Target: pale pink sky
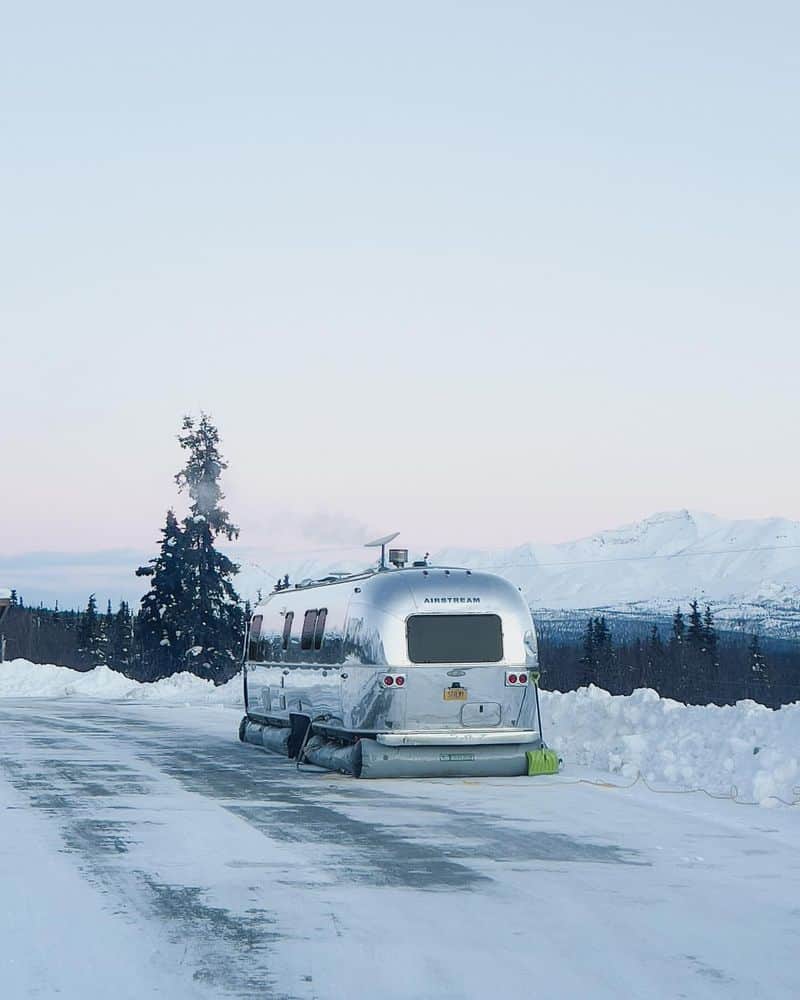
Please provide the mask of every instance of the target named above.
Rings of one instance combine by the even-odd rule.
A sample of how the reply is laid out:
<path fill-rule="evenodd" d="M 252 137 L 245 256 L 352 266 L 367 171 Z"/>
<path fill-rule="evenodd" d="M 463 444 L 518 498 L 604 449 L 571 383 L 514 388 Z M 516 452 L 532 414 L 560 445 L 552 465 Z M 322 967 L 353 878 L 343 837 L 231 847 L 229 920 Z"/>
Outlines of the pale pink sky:
<path fill-rule="evenodd" d="M 797 6 L 777 3 L 770 11 L 727 4 L 659 10 L 585 3 L 574 7 L 409 4 L 391 11 L 348 2 L 309 21 L 300 11 L 253 4 L 240 16 L 209 5 L 141 5 L 126 14 L 90 2 L 80 20 L 55 5 L 46 22 L 20 4 L 9 14 L 2 184 L 0 339 L 0 555 L 33 550 L 153 549 L 181 459 L 175 438 L 182 414 L 206 408 L 218 421 L 231 467 L 224 486 L 247 544 L 320 544 L 328 537 L 400 529 L 424 547 L 562 540 L 684 505 L 738 518 L 776 514 L 800 519 L 797 464 L 799 339 L 797 278 L 798 131 L 786 125 L 795 118 Z"/>

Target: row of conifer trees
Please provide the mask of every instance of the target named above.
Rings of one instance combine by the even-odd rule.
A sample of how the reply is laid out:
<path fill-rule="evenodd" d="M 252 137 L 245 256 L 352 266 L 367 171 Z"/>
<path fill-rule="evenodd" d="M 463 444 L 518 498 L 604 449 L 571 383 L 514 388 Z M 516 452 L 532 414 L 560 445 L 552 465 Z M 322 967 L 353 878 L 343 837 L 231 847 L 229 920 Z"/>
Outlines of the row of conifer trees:
<path fill-rule="evenodd" d="M 800 651 L 795 644 L 761 639 L 758 635 L 717 631 L 710 606 L 701 611 L 697 601 L 692 601 L 688 616 L 679 607 L 675 612 L 667 635 L 662 637 L 660 625 L 654 623 L 646 636 L 616 638 L 605 616 L 589 616 L 580 640 L 552 625 L 539 629 L 540 657 L 543 687 L 565 691 L 592 684 L 616 694 L 628 694 L 638 688 L 651 688 L 663 696 L 691 704 L 729 704 L 748 698 L 774 707 L 800 699 Z"/>

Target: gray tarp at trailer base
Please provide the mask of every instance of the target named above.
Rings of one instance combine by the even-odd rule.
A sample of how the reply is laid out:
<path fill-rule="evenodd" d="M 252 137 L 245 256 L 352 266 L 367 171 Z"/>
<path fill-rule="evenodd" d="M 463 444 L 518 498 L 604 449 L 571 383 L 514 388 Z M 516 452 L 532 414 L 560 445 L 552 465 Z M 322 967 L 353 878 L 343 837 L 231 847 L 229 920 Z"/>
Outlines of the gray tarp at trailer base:
<path fill-rule="evenodd" d="M 369 738 L 361 738 L 356 745 L 342 745 L 314 736 L 308 743 L 303 753 L 304 760 L 322 767 L 354 775 L 360 778 L 519 776 L 527 774 L 526 751 L 532 744 L 473 746 L 404 746 L 400 747 L 384 746 Z"/>
<path fill-rule="evenodd" d="M 527 773 L 526 751 L 532 747 L 530 743 L 525 744 L 461 746 L 384 746 L 371 739 L 361 739 L 358 745 L 359 751 L 356 776 L 364 778 L 411 777 L 458 777 L 521 776 Z"/>

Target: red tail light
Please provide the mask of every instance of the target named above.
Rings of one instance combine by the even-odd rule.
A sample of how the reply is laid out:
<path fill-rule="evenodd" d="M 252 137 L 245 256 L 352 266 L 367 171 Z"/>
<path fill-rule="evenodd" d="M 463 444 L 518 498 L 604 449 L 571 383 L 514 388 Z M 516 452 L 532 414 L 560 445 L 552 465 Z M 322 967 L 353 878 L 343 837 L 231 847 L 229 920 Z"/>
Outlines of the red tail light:
<path fill-rule="evenodd" d="M 518 679 L 520 684 L 526 684 L 528 679 L 526 674 L 522 673 L 524 674 L 520 674 Z"/>
<path fill-rule="evenodd" d="M 517 676 L 515 673 L 511 673 L 507 675 L 507 679 L 509 684 L 516 684 L 517 682 Z"/>
<path fill-rule="evenodd" d="M 395 679 L 395 683 L 397 687 L 401 687 L 405 684 L 405 679 L 402 675 L 398 675 Z"/>
<path fill-rule="evenodd" d="M 386 686 L 388 687 L 394 685 L 394 679 L 392 675 L 386 675 L 383 682 L 385 687 Z"/>

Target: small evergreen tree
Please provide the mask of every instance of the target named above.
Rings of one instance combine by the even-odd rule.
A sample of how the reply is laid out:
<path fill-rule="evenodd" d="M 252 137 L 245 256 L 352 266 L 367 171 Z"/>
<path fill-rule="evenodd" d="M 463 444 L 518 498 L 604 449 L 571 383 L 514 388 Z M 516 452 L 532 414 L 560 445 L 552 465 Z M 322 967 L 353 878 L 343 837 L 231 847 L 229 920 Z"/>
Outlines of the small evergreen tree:
<path fill-rule="evenodd" d="M 97 612 L 96 596 L 91 594 L 86 609 L 80 619 L 78 634 L 78 648 L 85 661 L 91 666 L 96 666 L 103 663 L 105 659 L 105 638 L 100 617 Z"/>
<path fill-rule="evenodd" d="M 706 652 L 712 659 L 716 658 L 717 646 L 717 635 L 712 611 L 710 605 L 706 605 L 703 620 L 703 629 L 705 648 Z"/>
<path fill-rule="evenodd" d="M 685 636 L 685 620 L 680 608 L 678 607 L 673 617 L 672 626 L 672 641 L 675 643 L 682 644 Z"/>
<path fill-rule="evenodd" d="M 686 641 L 697 648 L 701 648 L 704 644 L 705 636 L 702 616 L 699 610 L 698 601 L 695 599 L 690 602 L 690 610 L 688 627 L 686 631 Z"/>
<path fill-rule="evenodd" d="M 770 702 L 770 675 L 766 658 L 762 652 L 758 635 L 754 633 L 751 638 L 749 649 L 749 660 L 750 670 L 746 685 L 747 689 L 747 696 L 764 704 Z"/>
<path fill-rule="evenodd" d="M 109 641 L 108 658 L 111 666 L 123 673 L 131 667 L 132 651 L 132 640 L 133 626 L 131 613 L 128 603 L 123 600 L 120 604 L 118 610 L 112 619 L 109 632 Z"/>
<path fill-rule="evenodd" d="M 145 679 L 155 679 L 171 675 L 183 669 L 185 654 L 188 648 L 188 634 L 184 624 L 188 614 L 184 559 L 185 537 L 173 511 L 168 510 L 163 530 L 159 554 L 146 566 L 136 570 L 137 575 L 151 577 L 151 587 L 142 599 L 136 630 L 140 651 L 141 669 L 137 672 Z"/>
<path fill-rule="evenodd" d="M 720 690 L 719 663 L 717 645 L 717 634 L 710 605 L 706 605 L 703 620 L 703 631 L 704 643 L 703 647 L 704 673 L 706 680 L 706 689 L 703 693 L 702 703 L 709 703 L 716 702 L 724 704 L 725 698 Z"/>
<path fill-rule="evenodd" d="M 594 631 L 595 625 L 594 618 L 590 617 L 584 634 L 583 647 L 583 654 L 580 659 L 580 672 L 578 680 L 578 686 L 588 686 L 596 681 L 596 668 L 597 664 L 594 637 Z"/>
<path fill-rule="evenodd" d="M 663 685 L 664 646 L 658 627 L 655 623 L 652 627 L 647 647 L 645 669 L 645 686 L 657 690 L 661 690 Z"/>
<path fill-rule="evenodd" d="M 707 689 L 705 650 L 705 634 L 702 615 L 699 609 L 698 601 L 695 599 L 690 602 L 690 609 L 685 639 L 684 660 L 685 666 L 683 695 L 688 702 L 698 703 L 707 700 L 705 696 Z"/>
<path fill-rule="evenodd" d="M 672 687 L 675 697 L 679 699 L 687 699 L 689 687 L 687 673 L 686 642 L 686 628 L 684 616 L 679 606 L 673 616 L 669 649 L 669 659 Z"/>

